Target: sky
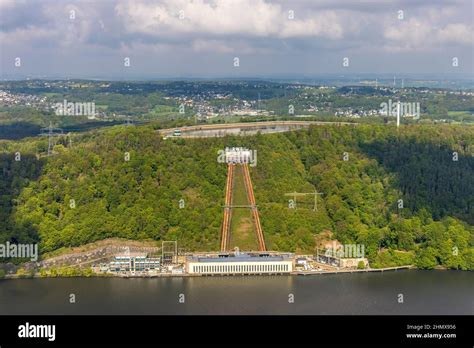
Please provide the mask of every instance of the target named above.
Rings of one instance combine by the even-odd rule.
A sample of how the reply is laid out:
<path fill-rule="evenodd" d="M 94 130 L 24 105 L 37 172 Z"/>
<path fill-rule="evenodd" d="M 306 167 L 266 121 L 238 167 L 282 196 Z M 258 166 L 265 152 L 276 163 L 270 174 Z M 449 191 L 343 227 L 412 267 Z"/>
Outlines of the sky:
<path fill-rule="evenodd" d="M 409 0 L 405 1 L 323 0 L 95 0 L 0 0 L 0 78 L 42 77 L 47 78 L 104 78 L 123 79 L 243 77 L 308 77 L 324 74 L 402 74 L 444 75 L 474 78 L 473 0 Z"/>

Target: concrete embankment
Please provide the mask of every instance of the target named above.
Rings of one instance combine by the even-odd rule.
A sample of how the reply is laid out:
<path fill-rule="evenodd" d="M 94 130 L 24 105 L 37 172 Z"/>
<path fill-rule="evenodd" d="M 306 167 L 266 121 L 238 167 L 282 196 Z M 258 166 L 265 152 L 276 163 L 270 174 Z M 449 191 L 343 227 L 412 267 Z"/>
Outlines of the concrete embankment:
<path fill-rule="evenodd" d="M 368 269 L 347 269 L 341 270 L 319 271 L 295 271 L 290 274 L 297 275 L 314 275 L 329 274 L 352 273 L 380 272 L 393 271 L 407 269 L 414 269 L 416 268 L 412 265 L 407 265 L 405 266 L 391 267 L 375 269 L 370 268 Z"/>

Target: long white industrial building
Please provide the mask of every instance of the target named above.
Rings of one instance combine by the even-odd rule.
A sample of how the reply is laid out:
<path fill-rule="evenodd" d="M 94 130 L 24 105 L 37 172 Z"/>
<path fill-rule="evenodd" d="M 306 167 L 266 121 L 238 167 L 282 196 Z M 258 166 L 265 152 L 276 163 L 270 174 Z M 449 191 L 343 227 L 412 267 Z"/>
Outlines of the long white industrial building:
<path fill-rule="evenodd" d="M 227 255 L 224 257 L 193 257 L 187 260 L 186 272 L 190 274 L 216 275 L 235 274 L 278 274 L 289 273 L 293 271 L 293 261 L 291 258 L 283 256 L 256 255 L 242 254 L 238 254 L 234 255 Z"/>

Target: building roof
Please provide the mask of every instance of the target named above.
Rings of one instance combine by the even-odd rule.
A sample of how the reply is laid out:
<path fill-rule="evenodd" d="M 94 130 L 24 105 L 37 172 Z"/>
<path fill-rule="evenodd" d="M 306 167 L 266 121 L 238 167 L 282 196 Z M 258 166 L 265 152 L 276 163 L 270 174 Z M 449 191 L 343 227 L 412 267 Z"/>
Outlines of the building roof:
<path fill-rule="evenodd" d="M 147 253 L 139 252 L 130 252 L 128 253 L 124 253 L 115 255 L 115 256 L 113 257 L 122 259 L 125 258 L 145 258 L 147 257 Z"/>
<path fill-rule="evenodd" d="M 195 257 L 191 258 L 192 261 L 199 262 L 213 262 L 217 263 L 222 262 L 268 262 L 283 261 L 288 258 L 283 257 L 285 256 L 262 256 L 245 254 L 240 254 L 234 255 L 230 255 L 227 257 Z"/>

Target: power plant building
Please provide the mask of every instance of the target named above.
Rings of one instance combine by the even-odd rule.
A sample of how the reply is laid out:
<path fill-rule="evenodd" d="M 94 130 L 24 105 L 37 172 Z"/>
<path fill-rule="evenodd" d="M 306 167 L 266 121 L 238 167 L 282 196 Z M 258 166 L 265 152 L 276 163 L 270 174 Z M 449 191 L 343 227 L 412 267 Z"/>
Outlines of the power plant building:
<path fill-rule="evenodd" d="M 287 255 L 250 254 L 241 253 L 237 253 L 233 255 L 220 255 L 217 257 L 192 257 L 188 259 L 186 272 L 190 274 L 216 275 L 231 274 L 281 274 L 293 272 L 293 260 Z"/>
<path fill-rule="evenodd" d="M 146 253 L 126 253 L 128 254 L 117 255 L 113 258 L 115 259 L 109 263 L 109 270 L 113 272 L 140 272 L 156 270 L 160 269 L 160 258 L 148 258 Z"/>

